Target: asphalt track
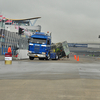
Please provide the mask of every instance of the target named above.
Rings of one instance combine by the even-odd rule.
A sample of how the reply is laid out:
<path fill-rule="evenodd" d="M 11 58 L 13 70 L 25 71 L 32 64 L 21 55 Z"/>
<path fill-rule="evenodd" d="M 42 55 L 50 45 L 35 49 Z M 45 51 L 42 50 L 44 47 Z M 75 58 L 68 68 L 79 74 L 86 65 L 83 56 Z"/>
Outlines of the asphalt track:
<path fill-rule="evenodd" d="M 78 62 L 77 60 L 70 58 L 71 59 L 64 58 L 57 61 L 55 60 L 51 61 L 53 60 L 48 61 L 44 60 L 45 61 L 39 61 L 38 59 L 32 60 L 22 60 L 12 61 L 12 64 L 10 65 L 6 65 L 4 61 L 1 61 L 0 64 L 0 79 L 48 79 L 46 80 L 51 79 L 56 79 L 54 80 L 63 79 L 78 79 L 82 78 L 89 79 L 100 79 L 100 63 L 98 59 L 95 59 L 91 58 L 91 62 L 87 60 L 87 61 L 86 60 L 85 62 L 86 58 L 81 58 L 80 58 Z M 90 58 L 87 58 L 88 59 Z M 73 63 L 70 63 L 71 62 Z"/>
<path fill-rule="evenodd" d="M 37 59 L 31 61 L 27 59 L 25 60 L 13 60 L 11 65 L 5 65 L 5 64 L 4 60 L 0 61 L 0 100 L 100 100 L 100 58 L 98 57 L 79 56 L 79 61 L 75 60 L 73 56 L 72 55 L 69 59 L 65 58 L 63 58 L 57 61 L 55 60 L 45 61 L 47 60 L 41 61 L 40 61 Z"/>

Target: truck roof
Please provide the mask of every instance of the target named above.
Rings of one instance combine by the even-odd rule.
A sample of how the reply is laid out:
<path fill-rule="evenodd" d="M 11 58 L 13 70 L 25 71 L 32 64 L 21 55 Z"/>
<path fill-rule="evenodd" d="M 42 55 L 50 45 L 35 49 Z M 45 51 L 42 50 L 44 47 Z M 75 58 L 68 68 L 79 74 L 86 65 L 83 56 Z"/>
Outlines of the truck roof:
<path fill-rule="evenodd" d="M 51 36 L 48 36 L 50 35 L 43 33 L 45 32 L 37 32 L 30 37 L 35 38 L 39 38 L 48 39 L 49 38 L 50 40 Z"/>

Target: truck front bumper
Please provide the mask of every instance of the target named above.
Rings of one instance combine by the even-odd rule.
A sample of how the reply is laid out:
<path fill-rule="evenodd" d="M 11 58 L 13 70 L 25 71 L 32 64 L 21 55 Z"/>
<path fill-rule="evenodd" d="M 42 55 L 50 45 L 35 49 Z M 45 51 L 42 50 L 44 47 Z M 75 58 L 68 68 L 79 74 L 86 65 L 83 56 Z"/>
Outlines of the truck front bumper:
<path fill-rule="evenodd" d="M 44 54 L 34 54 L 28 53 L 27 55 L 31 57 L 40 58 L 45 58 L 47 56 Z"/>

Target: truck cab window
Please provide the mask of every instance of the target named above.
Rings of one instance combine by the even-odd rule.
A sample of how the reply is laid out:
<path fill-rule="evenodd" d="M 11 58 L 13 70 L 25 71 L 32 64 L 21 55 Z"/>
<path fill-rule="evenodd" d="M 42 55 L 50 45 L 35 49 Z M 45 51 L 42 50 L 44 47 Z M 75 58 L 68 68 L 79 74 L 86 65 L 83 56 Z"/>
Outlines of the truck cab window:
<path fill-rule="evenodd" d="M 38 38 L 30 38 L 29 42 L 33 43 L 44 44 L 46 43 L 46 39 Z"/>

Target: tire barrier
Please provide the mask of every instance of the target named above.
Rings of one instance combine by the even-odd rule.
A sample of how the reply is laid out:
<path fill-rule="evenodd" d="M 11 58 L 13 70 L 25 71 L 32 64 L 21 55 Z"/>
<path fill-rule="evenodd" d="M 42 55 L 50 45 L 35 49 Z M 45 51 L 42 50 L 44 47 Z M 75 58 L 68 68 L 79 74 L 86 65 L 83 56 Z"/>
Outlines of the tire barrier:
<path fill-rule="evenodd" d="M 12 64 L 12 54 L 5 53 L 5 64 Z"/>

